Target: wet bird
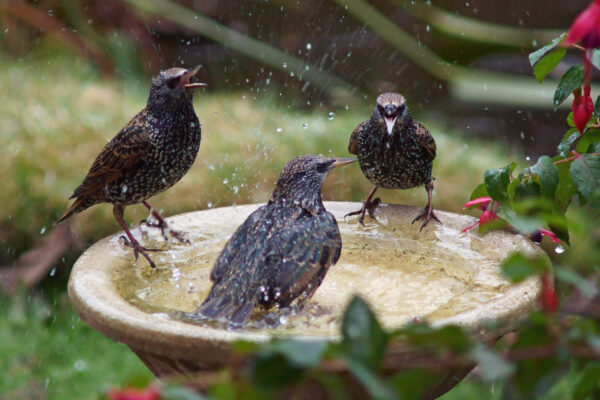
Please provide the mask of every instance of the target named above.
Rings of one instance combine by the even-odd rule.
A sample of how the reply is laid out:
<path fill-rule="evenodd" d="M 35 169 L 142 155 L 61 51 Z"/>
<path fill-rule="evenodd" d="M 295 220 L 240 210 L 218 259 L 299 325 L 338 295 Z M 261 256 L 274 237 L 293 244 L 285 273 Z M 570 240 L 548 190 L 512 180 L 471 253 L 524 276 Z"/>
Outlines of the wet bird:
<path fill-rule="evenodd" d="M 252 310 L 257 306 L 268 309 L 274 306 L 286 307 L 299 297 L 303 299 L 310 297 L 322 282 L 330 266 L 334 265 L 339 258 L 342 246 L 340 233 L 335 217 L 325 209 L 321 197 L 321 185 L 332 168 L 356 161 L 355 159 L 337 159 L 311 155 L 304 155 L 291 160 L 283 169 L 276 183 L 272 196 L 267 204 L 253 212 L 231 237 L 215 263 L 210 276 L 213 283 L 210 293 L 195 313 L 203 318 L 213 318 L 225 320 L 232 326 L 242 326 L 248 319 Z"/>
<path fill-rule="evenodd" d="M 431 218 L 441 223 L 433 211 L 432 198 L 433 187 L 432 168 L 432 163 L 436 155 L 436 144 L 428 130 L 420 123 L 414 120 L 409 112 L 405 99 L 402 95 L 395 93 L 383 93 L 377 98 L 375 107 L 370 119 L 359 124 L 352 133 L 348 148 L 349 152 L 358 156 L 358 161 L 363 173 L 375 186 L 364 202 L 360 210 L 347 214 L 347 216 L 360 214 L 359 223 L 363 223 L 366 210 L 373 219 L 374 209 L 381 203 L 379 198 L 371 200 L 376 191 L 380 187 L 390 189 L 406 189 L 424 185 L 428 194 L 428 202 L 425 208 L 412 222 L 423 219 L 421 230 L 428 224 Z"/>
<path fill-rule="evenodd" d="M 167 189 L 180 180 L 193 164 L 200 146 L 201 136 L 201 126 L 193 108 L 192 100 L 194 89 L 206 85 L 192 81 L 200 66 L 191 69 L 173 68 L 163 71 L 153 79 L 146 107 L 141 111 L 107 144 L 94 161 L 81 185 L 75 189 L 70 199 L 76 199 L 64 215 L 59 219 L 59 223 L 80 212 L 98 203 L 113 203 L 113 214 L 127 236 L 124 243 L 133 248 L 136 261 L 140 252 L 153 268 L 157 267 L 146 252 L 157 250 L 142 247 L 131 233 L 123 218 L 124 207 L 142 202 L 149 210 L 158 223 L 148 225 L 160 228 L 166 240 L 166 231 L 180 241 L 187 241 L 180 232 L 171 230 L 160 214 L 148 204 L 147 199 Z"/>

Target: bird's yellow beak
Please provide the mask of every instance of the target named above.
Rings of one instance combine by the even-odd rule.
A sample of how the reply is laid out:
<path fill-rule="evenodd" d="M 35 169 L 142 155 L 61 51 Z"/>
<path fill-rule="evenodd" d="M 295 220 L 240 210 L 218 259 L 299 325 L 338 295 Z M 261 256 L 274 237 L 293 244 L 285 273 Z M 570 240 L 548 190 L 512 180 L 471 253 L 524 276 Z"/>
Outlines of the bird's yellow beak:
<path fill-rule="evenodd" d="M 181 86 L 187 89 L 191 89 L 199 87 L 204 87 L 208 85 L 205 83 L 201 83 L 197 82 L 191 83 L 190 81 L 195 74 L 200 70 L 201 66 L 199 65 L 195 67 L 188 70 L 181 78 L 180 82 L 180 86 Z"/>
<path fill-rule="evenodd" d="M 357 161 L 357 159 L 353 158 L 336 158 L 334 162 L 332 163 L 331 168 L 333 168 L 343 166 Z"/>

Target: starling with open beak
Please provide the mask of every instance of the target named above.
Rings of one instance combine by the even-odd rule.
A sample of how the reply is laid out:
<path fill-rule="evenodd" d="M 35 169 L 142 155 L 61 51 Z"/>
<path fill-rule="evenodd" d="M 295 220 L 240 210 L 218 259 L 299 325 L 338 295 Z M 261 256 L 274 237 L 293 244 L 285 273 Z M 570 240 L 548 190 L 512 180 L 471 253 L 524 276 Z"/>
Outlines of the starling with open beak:
<path fill-rule="evenodd" d="M 268 203 L 253 212 L 231 237 L 215 263 L 210 276 L 213 283 L 210 293 L 195 313 L 202 318 L 222 319 L 233 326 L 240 326 L 246 323 L 254 307 L 270 308 L 274 306 L 286 307 L 298 298 L 304 299 L 310 297 L 321 284 L 329 268 L 336 263 L 340 256 L 342 245 L 340 233 L 335 217 L 325 209 L 321 197 L 321 185 L 332 168 L 356 161 L 355 159 L 337 159 L 311 155 L 304 155 L 291 160 L 283 169 L 277 181 L 271 198 Z"/>
<path fill-rule="evenodd" d="M 124 207 L 142 202 L 147 207 L 158 222 L 152 226 L 160 228 L 165 238 L 167 232 L 180 241 L 186 241 L 181 233 L 171 230 L 159 213 L 148 204 L 147 199 L 169 188 L 182 178 L 192 165 L 199 149 L 201 138 L 201 127 L 193 107 L 192 101 L 194 89 L 206 85 L 192 81 L 200 66 L 191 69 L 173 68 L 163 71 L 153 79 L 147 104 L 104 148 L 96 158 L 80 186 L 76 188 L 70 198 L 75 200 L 64 215 L 59 219 L 59 223 L 93 205 L 100 203 L 113 203 L 113 214 L 127 236 L 125 243 L 133 249 L 136 260 L 140 252 L 146 258 L 152 267 L 157 268 L 147 253 L 156 249 L 143 248 L 133 236 L 123 218 Z"/>
<path fill-rule="evenodd" d="M 374 209 L 381 203 L 379 198 L 371 200 L 378 187 L 390 189 L 407 189 L 424 185 L 428 194 L 428 202 L 426 208 L 412 221 L 423 220 L 421 230 L 428 224 L 431 218 L 441 223 L 433 211 L 432 198 L 433 187 L 432 168 L 432 163 L 436 155 L 436 144 L 428 130 L 421 124 L 413 119 L 407 107 L 405 98 L 401 95 L 396 93 L 383 93 L 377 98 L 376 105 L 370 119 L 359 124 L 354 130 L 351 136 L 348 149 L 350 153 L 357 155 L 359 164 L 363 173 L 375 186 L 364 202 L 361 209 L 347 215 L 360 215 L 359 222 L 363 223 L 366 210 L 372 218 Z"/>

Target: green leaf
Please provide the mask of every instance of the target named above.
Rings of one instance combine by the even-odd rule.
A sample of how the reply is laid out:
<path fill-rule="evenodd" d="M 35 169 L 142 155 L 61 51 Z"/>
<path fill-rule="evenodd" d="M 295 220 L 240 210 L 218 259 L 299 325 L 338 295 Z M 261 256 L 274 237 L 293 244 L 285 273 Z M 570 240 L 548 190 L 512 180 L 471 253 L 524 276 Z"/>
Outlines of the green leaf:
<path fill-rule="evenodd" d="M 529 235 L 536 231 L 539 227 L 543 225 L 543 221 L 541 219 L 534 217 L 529 217 L 522 215 L 518 214 L 512 209 L 503 206 L 503 207 L 498 208 L 497 212 L 498 216 L 508 223 L 510 225 L 516 229 L 524 234 Z M 486 226 L 490 224 L 486 224 Z"/>
<path fill-rule="evenodd" d="M 541 60 L 539 60 L 533 69 L 535 78 L 541 83 L 542 83 L 544 79 L 560 62 L 566 54 L 566 48 L 561 47 L 544 56 Z"/>
<path fill-rule="evenodd" d="M 587 297 L 590 298 L 596 295 L 598 292 L 593 283 L 592 283 L 582 276 L 578 274 L 575 270 L 568 268 L 561 267 L 555 266 L 554 271 L 555 277 L 559 280 L 575 286 Z"/>
<path fill-rule="evenodd" d="M 291 383 L 300 380 L 303 376 L 305 370 L 292 365 L 284 355 L 272 352 L 260 352 L 253 357 L 250 363 L 248 372 L 251 380 L 258 388 L 268 390 L 276 390 L 282 388 Z"/>
<path fill-rule="evenodd" d="M 558 145 L 557 150 L 558 154 L 565 158 L 570 151 L 572 146 L 575 142 L 580 136 L 579 132 L 574 128 L 567 131 L 560 144 Z"/>
<path fill-rule="evenodd" d="M 571 111 L 568 115 L 566 120 L 567 124 L 570 128 L 575 128 L 575 126 L 573 120 L 573 112 Z"/>
<path fill-rule="evenodd" d="M 556 198 L 560 203 L 563 209 L 567 208 L 577 190 L 572 181 L 570 170 L 570 166 L 571 162 L 557 164 L 557 168 L 559 173 L 559 182 L 556 193 Z"/>
<path fill-rule="evenodd" d="M 581 373 L 573 394 L 573 400 L 581 400 L 591 398 L 597 398 L 600 394 L 600 363 L 591 361 L 584 369 Z"/>
<path fill-rule="evenodd" d="M 551 43 L 529 54 L 529 58 L 531 66 L 533 67 L 545 56 L 556 48 L 559 44 L 565 37 L 567 33 L 562 33 L 558 38 L 553 39 Z"/>
<path fill-rule="evenodd" d="M 511 363 L 503 359 L 494 351 L 480 344 L 475 347 L 471 352 L 471 356 L 477 363 L 484 380 L 489 381 L 495 381 L 507 378 L 513 374 L 515 370 L 515 366 Z"/>
<path fill-rule="evenodd" d="M 507 200 L 507 188 L 510 182 L 510 173 L 514 167 L 511 163 L 503 168 L 491 169 L 486 170 L 484 174 L 484 181 L 486 190 L 493 199 L 501 202 Z"/>
<path fill-rule="evenodd" d="M 481 183 L 474 189 L 470 197 L 470 200 L 473 200 L 477 198 L 484 197 L 489 197 L 489 195 L 487 191 L 484 183 Z"/>
<path fill-rule="evenodd" d="M 567 70 L 562 77 L 556 90 L 554 96 L 554 109 L 556 112 L 557 109 L 571 93 L 582 85 L 583 81 L 584 74 L 582 65 L 575 65 Z"/>
<path fill-rule="evenodd" d="M 594 118 L 600 118 L 600 95 L 599 95 L 596 100 L 594 104 L 594 109 L 593 114 Z"/>
<path fill-rule="evenodd" d="M 518 252 L 512 254 L 502 262 L 502 268 L 503 274 L 509 278 L 514 283 L 520 282 L 533 275 L 549 270 L 547 259 L 539 257 L 529 258 Z"/>
<path fill-rule="evenodd" d="M 544 155 L 538 159 L 537 163 L 533 166 L 523 170 L 521 174 L 534 174 L 539 177 L 541 186 L 541 194 L 547 197 L 551 197 L 555 194 L 558 184 L 558 170 L 552 159 L 548 156 Z"/>
<path fill-rule="evenodd" d="M 589 152 L 593 152 L 595 146 L 591 146 L 596 144 L 600 139 L 600 130 L 596 129 L 592 129 L 594 130 L 589 130 L 582 136 L 577 144 L 575 151 L 583 154 Z"/>
<path fill-rule="evenodd" d="M 378 370 L 385 351 L 387 341 L 387 337 L 369 306 L 361 297 L 355 296 L 352 299 L 345 312 L 342 323 L 342 346 L 346 354 L 349 358 L 365 364 L 365 365 L 374 370 Z"/>
<path fill-rule="evenodd" d="M 600 156 L 589 154 L 585 154 L 575 160 L 571 164 L 570 171 L 573 182 L 579 193 L 588 201 L 592 198 L 594 193 L 600 189 Z"/>
<path fill-rule="evenodd" d="M 521 200 L 528 197 L 536 197 L 540 195 L 541 191 L 540 186 L 534 179 L 525 178 L 521 180 L 514 180 L 513 182 L 517 181 L 517 184 L 515 188 L 514 197 L 515 200 Z"/>
<path fill-rule="evenodd" d="M 328 345 L 327 341 L 321 340 L 307 340 L 283 339 L 281 340 L 275 340 L 265 345 L 262 350 L 265 351 L 278 353 L 286 357 L 293 366 L 307 368 L 315 366 L 319 364 Z"/>
<path fill-rule="evenodd" d="M 394 400 L 398 398 L 391 387 L 377 374 L 366 365 L 354 359 L 350 359 L 345 363 L 350 371 L 374 399 L 389 400 Z"/>

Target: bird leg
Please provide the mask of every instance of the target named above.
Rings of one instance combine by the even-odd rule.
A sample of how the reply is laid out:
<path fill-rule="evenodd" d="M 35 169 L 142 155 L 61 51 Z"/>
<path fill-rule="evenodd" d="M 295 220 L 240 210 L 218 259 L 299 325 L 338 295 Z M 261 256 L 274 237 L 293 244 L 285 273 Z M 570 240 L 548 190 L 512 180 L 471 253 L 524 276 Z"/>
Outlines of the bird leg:
<path fill-rule="evenodd" d="M 364 225 L 363 221 L 364 219 L 365 212 L 368 211 L 370 217 L 375 219 L 374 212 L 375 209 L 381 202 L 380 198 L 376 198 L 372 202 L 371 199 L 375 193 L 378 188 L 376 185 L 363 203 L 362 209 L 346 214 L 345 217 L 360 214 L 359 221 L 360 224 Z"/>
<path fill-rule="evenodd" d="M 424 210 L 411 222 L 413 223 L 419 220 L 424 219 L 424 221 L 420 229 L 420 231 L 428 224 L 431 218 L 442 224 L 442 223 L 435 214 L 433 210 L 432 200 L 433 182 L 431 181 L 425 185 L 428 195 L 428 202 Z"/>
<path fill-rule="evenodd" d="M 154 223 L 151 223 L 146 220 L 142 220 L 141 223 L 143 223 L 150 227 L 160 228 L 163 236 L 165 240 L 168 240 L 167 232 L 176 239 L 182 243 L 189 244 L 190 242 L 184 235 L 183 233 L 169 228 L 167 223 L 161 216 L 158 212 L 151 207 L 147 201 L 142 201 L 143 205 L 150 211 L 152 215 L 158 222 Z"/>
<path fill-rule="evenodd" d="M 149 256 L 146 252 L 151 251 L 160 251 L 157 249 L 153 249 L 142 247 L 139 243 L 133 236 L 123 218 L 124 207 L 121 205 L 114 205 L 113 209 L 113 213 L 117 221 L 121 226 L 128 238 L 121 236 L 125 241 L 125 245 L 132 248 L 134 252 L 134 256 L 136 261 L 137 261 L 140 252 L 147 260 L 152 268 L 156 269 L 156 266 Z"/>

